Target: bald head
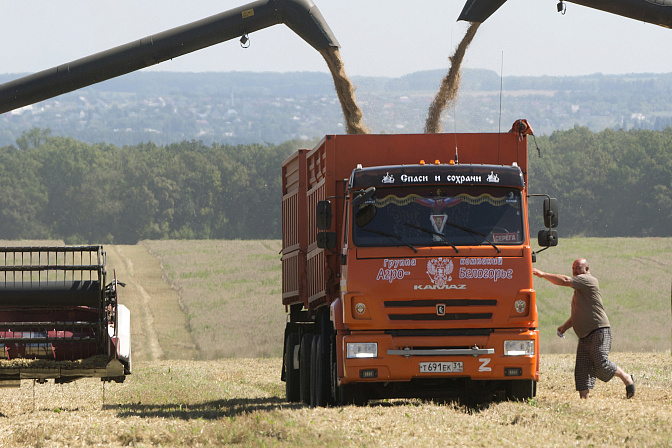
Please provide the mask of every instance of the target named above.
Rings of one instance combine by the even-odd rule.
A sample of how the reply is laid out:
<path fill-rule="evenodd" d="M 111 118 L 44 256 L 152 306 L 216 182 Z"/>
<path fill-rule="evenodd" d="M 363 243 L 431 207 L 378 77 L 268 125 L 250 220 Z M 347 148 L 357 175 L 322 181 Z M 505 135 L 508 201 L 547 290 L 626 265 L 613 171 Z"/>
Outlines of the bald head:
<path fill-rule="evenodd" d="M 575 260 L 572 266 L 572 272 L 574 276 L 575 276 L 588 273 L 589 269 L 588 261 L 584 258 L 580 258 Z"/>

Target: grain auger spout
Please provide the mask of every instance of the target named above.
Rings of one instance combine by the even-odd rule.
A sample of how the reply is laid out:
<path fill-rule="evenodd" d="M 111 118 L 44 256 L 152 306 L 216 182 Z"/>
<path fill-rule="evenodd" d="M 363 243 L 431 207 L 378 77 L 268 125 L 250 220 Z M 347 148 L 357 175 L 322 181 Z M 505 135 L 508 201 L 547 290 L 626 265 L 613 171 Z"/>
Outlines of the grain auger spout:
<path fill-rule="evenodd" d="M 566 9 L 565 1 L 596 9 L 641 21 L 669 28 L 672 28 L 672 0 L 612 0 L 608 1 L 600 0 L 559 0 L 557 4 L 557 10 L 564 14 Z M 458 20 L 482 23 L 504 4 L 506 0 L 467 0 Z"/>
<path fill-rule="evenodd" d="M 285 24 L 318 51 L 340 46 L 315 4 L 310 0 L 260 0 L 216 15 L 150 36 L 0 85 L 0 114 L 147 67 L 232 39 L 244 37 L 253 32 L 281 23 Z"/>

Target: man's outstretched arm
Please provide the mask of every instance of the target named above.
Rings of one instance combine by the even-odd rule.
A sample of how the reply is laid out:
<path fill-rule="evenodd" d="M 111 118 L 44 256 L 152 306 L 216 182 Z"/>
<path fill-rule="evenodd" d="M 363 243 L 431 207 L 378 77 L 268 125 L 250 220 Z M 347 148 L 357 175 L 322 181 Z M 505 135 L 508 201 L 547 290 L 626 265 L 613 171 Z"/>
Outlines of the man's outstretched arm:
<path fill-rule="evenodd" d="M 558 274 L 547 273 L 539 270 L 533 267 L 533 274 L 541 278 L 543 278 L 552 283 L 556 285 L 562 286 L 573 287 L 572 278 L 566 275 Z"/>

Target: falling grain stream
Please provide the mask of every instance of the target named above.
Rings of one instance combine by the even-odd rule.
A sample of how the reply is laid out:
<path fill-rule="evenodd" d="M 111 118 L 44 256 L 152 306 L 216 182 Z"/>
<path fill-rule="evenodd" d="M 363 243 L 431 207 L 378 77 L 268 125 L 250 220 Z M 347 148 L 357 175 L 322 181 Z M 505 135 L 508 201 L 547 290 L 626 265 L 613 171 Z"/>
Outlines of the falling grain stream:
<path fill-rule="evenodd" d="M 472 22 L 462 40 L 450 58 L 451 66 L 430 106 L 424 129 L 424 133 L 438 133 L 442 132 L 440 120 L 441 115 L 448 106 L 455 103 L 460 83 L 460 69 L 467 49 L 473 40 L 480 23 Z M 330 47 L 325 50 L 320 51 L 326 62 L 332 75 L 335 87 L 342 109 L 346 124 L 346 134 L 366 134 L 371 131 L 362 123 L 362 111 L 356 103 L 353 84 L 345 73 L 344 65 L 338 47 Z"/>
<path fill-rule="evenodd" d="M 448 106 L 453 104 L 456 100 L 460 82 L 460 70 L 466 50 L 471 43 L 479 27 L 480 23 L 472 22 L 465 35 L 452 56 L 449 58 L 451 62 L 451 66 L 430 106 L 429 111 L 424 130 L 425 133 L 441 133 L 441 127 L 440 118 L 442 113 Z"/>
<path fill-rule="evenodd" d="M 369 131 L 362 122 L 362 112 L 356 103 L 354 92 L 354 87 L 345 72 L 344 65 L 337 47 L 329 47 L 328 49 L 320 51 L 326 62 L 329 68 L 333 78 L 335 87 L 343 112 L 346 123 L 346 130 L 347 134 L 367 134 Z"/>

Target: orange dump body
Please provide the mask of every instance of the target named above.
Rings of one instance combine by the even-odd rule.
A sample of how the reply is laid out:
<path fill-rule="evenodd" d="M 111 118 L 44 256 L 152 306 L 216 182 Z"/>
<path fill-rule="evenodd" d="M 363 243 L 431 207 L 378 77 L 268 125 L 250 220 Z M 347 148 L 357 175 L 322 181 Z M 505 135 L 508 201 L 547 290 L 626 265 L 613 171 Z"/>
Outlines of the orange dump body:
<path fill-rule="evenodd" d="M 527 213 L 527 137 L 505 132 L 501 134 L 342 135 L 325 137 L 314 150 L 297 152 L 283 163 L 283 303 L 289 309 L 302 308 L 308 316 L 316 316 L 328 306 L 336 357 L 336 384 L 407 382 L 418 380 L 464 378 L 472 380 L 538 380 L 539 362 L 538 318 L 532 281 L 532 254 Z M 316 209 L 319 201 L 330 201 L 333 218 L 327 231 L 317 230 Z M 317 247 L 320 232 L 336 240 L 333 248 Z M 359 203 L 355 198 L 371 186 L 376 192 Z M 455 163 L 457 147 L 459 163 Z"/>

